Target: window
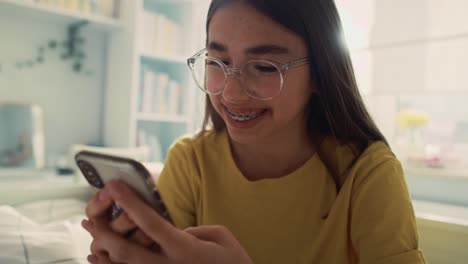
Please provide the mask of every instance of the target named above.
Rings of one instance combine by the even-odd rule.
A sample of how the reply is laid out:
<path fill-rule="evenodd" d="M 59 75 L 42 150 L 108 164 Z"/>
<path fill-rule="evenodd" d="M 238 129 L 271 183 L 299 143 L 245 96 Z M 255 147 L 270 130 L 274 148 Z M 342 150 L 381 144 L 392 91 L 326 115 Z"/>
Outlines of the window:
<path fill-rule="evenodd" d="M 345 32 L 346 40 L 351 53 L 359 86 L 369 110 L 403 164 L 412 197 L 418 199 L 468 206 L 468 117 L 468 108 L 466 104 L 468 97 L 468 75 L 465 71 L 468 67 L 468 19 L 462 10 L 468 10 L 468 2 L 460 0 L 442 1 L 423 0 L 419 1 L 396 0 L 392 1 L 366 0 L 355 1 L 337 0 Z"/>

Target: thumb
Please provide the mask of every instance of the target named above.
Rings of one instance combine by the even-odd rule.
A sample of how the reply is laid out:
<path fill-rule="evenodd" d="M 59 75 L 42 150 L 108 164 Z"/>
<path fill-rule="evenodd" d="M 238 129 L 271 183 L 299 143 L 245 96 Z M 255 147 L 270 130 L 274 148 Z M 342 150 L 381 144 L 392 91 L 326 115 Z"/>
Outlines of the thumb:
<path fill-rule="evenodd" d="M 190 227 L 184 230 L 186 232 L 192 235 L 201 240 L 217 243 L 215 244 L 222 244 L 234 236 L 232 234 L 226 227 L 218 225 L 206 225 L 204 226 Z"/>

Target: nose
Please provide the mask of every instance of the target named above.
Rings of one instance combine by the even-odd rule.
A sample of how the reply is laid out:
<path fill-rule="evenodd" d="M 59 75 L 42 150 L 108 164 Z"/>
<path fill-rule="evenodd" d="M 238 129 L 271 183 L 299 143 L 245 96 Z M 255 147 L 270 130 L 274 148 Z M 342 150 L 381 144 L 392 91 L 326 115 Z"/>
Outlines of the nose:
<path fill-rule="evenodd" d="M 223 99 L 227 102 L 232 103 L 244 102 L 250 100 L 250 98 L 244 90 L 242 80 L 241 82 L 241 77 L 240 72 L 236 70 L 233 70 L 228 72 L 227 77 L 227 82 L 222 94 Z"/>

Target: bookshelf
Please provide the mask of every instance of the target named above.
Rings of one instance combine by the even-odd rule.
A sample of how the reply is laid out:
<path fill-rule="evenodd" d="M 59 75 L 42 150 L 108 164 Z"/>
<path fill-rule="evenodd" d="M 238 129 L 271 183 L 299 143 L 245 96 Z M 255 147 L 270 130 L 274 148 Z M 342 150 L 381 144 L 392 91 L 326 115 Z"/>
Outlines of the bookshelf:
<path fill-rule="evenodd" d="M 155 53 L 153 53 L 142 51 L 140 54 L 141 57 L 146 59 L 149 60 L 165 62 L 169 63 L 184 64 L 184 66 L 187 62 L 187 57 L 178 55 L 166 55 Z"/>
<path fill-rule="evenodd" d="M 136 0 L 131 3 L 123 2 L 122 15 L 125 25 L 124 33 L 109 42 L 112 46 L 108 54 L 110 65 L 108 75 L 107 96 L 104 131 L 105 145 L 116 147 L 132 147 L 140 145 L 148 145 L 152 151 L 151 156 L 152 161 L 163 161 L 171 144 L 178 138 L 185 134 L 192 134 L 201 124 L 200 114 L 204 106 L 200 104 L 202 95 L 192 80 L 191 74 L 187 65 L 187 59 L 201 48 L 204 40 L 203 23 L 200 13 L 206 12 L 202 3 L 209 1 L 199 0 Z"/>
<path fill-rule="evenodd" d="M 151 137 L 145 141 L 153 143 L 152 149 L 160 148 L 160 154 L 152 155 L 164 159 L 171 144 L 183 134 L 193 133 L 201 123 L 201 113 L 204 107 L 203 102 L 204 94 L 198 90 L 192 79 L 185 60 L 203 47 L 204 41 L 204 21 L 209 0 L 136 0 L 132 1 L 114 0 L 0 0 L 0 16 L 26 17 L 33 22 L 67 26 L 77 22 L 88 21 L 87 28 L 97 30 L 106 36 L 106 53 L 102 56 L 106 63 L 105 68 L 102 123 L 102 143 L 107 147 L 134 147 L 141 143 L 142 134 Z M 162 83 L 166 87 L 159 91 L 156 86 Z M 155 136 L 159 143 L 154 143 Z M 149 93 L 154 96 L 143 96 Z M 160 40 L 168 40 L 167 44 Z M 143 100 L 147 101 L 143 108 Z"/>
<path fill-rule="evenodd" d="M 49 1 L 25 0 L 0 0 L 0 15 L 5 15 L 23 17 L 27 17 L 35 21 L 41 22 L 60 23 L 67 25 L 81 21 L 87 21 L 90 28 L 105 31 L 113 32 L 121 30 L 123 26 L 119 19 L 114 16 L 118 13 L 118 7 L 119 1 L 108 0 L 107 2 L 111 3 L 106 9 L 108 10 L 101 12 L 95 6 L 95 11 L 90 5 L 86 7 L 79 5 L 66 5 L 76 1 L 62 1 L 63 5 Z M 116 8 L 115 13 L 113 3 Z"/>
<path fill-rule="evenodd" d="M 165 114 L 149 113 L 151 114 L 143 113 L 138 113 L 136 117 L 138 121 L 144 121 L 163 122 L 180 123 L 184 123 L 188 122 L 187 117 L 183 115 L 169 115 Z"/>

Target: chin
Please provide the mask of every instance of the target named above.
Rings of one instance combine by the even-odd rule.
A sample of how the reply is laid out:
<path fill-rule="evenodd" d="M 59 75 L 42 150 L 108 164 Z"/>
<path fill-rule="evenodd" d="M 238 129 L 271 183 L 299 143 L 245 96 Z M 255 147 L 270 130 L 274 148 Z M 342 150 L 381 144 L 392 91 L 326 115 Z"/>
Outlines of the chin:
<path fill-rule="evenodd" d="M 246 131 L 239 131 L 238 129 L 227 126 L 227 131 L 229 136 L 232 141 L 238 144 L 244 145 L 251 144 L 256 144 L 254 143 L 258 141 L 258 134 L 256 133 L 249 133 Z"/>

